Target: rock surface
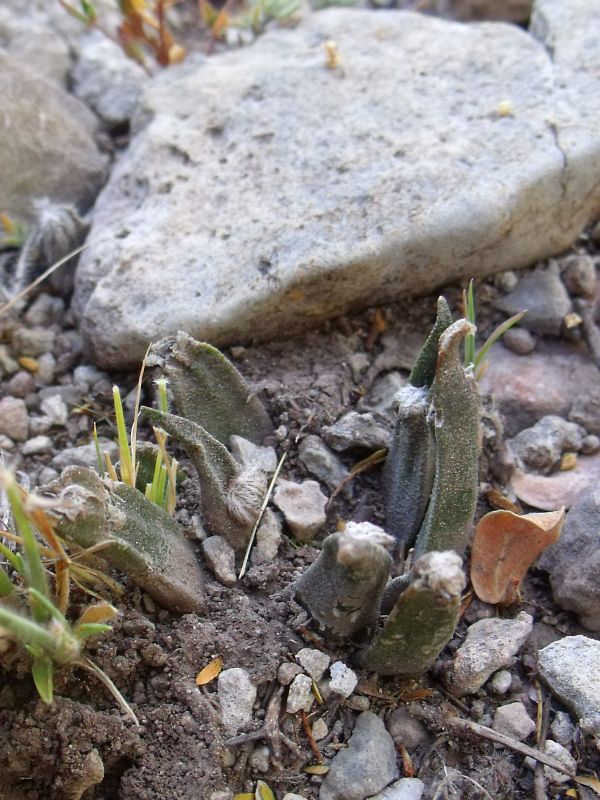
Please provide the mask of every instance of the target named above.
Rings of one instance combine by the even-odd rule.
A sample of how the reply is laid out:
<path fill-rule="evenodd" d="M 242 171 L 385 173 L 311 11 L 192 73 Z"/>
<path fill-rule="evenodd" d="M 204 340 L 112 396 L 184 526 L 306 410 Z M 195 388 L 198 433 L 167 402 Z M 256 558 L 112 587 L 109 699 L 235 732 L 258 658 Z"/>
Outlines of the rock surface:
<path fill-rule="evenodd" d="M 588 490 L 597 486 L 600 479 L 600 455 L 596 454 L 592 456 L 578 456 L 575 467 L 566 471 L 559 471 L 551 475 L 541 475 L 515 470 L 511 480 L 511 486 L 518 499 L 536 509 L 551 511 L 563 506 L 568 509 L 577 503 L 580 497 Z"/>
<path fill-rule="evenodd" d="M 318 483 L 310 480 L 298 484 L 292 481 L 280 480 L 273 495 L 273 501 L 281 511 L 291 531 L 300 541 L 307 542 L 311 541 L 326 522 L 325 508 L 328 499 L 321 491 Z"/>
<path fill-rule="evenodd" d="M 563 452 L 568 451 L 580 451 L 586 431 L 576 424 L 556 415 L 548 415 L 539 420 L 533 427 L 522 430 L 512 439 L 508 440 L 508 444 L 515 455 L 529 468 L 545 473 L 549 472 L 559 466 Z"/>
<path fill-rule="evenodd" d="M 582 625 L 592 631 L 600 631 L 600 585 L 598 579 L 600 572 L 600 489 L 595 486 L 583 493 L 574 506 L 569 511 L 558 542 L 544 552 L 536 565 L 550 573 L 550 581 L 554 598 L 560 606 L 577 614 Z"/>
<path fill-rule="evenodd" d="M 416 778 L 403 778 L 401 779 L 368 800 L 420 800 L 425 789 L 425 784 L 420 780 Z"/>
<path fill-rule="evenodd" d="M 535 722 L 531 719 L 522 703 L 520 702 L 514 702 L 499 707 L 496 711 L 494 716 L 493 727 L 497 732 L 510 736 L 518 740 L 523 741 L 527 739 L 536 728 Z"/>
<path fill-rule="evenodd" d="M 245 670 L 240 668 L 231 668 L 222 671 L 218 677 L 218 698 L 221 710 L 221 717 L 227 735 L 232 736 L 236 734 L 240 728 L 252 719 L 252 710 L 256 695 L 256 687 Z"/>
<path fill-rule="evenodd" d="M 362 800 L 384 789 L 390 782 L 398 777 L 398 769 L 394 744 L 383 723 L 374 713 L 366 711 L 359 715 L 347 749 L 340 750 L 334 758 L 320 790 L 319 800 Z"/>
<path fill-rule="evenodd" d="M 455 654 L 453 662 L 446 671 L 446 681 L 451 691 L 458 696 L 474 693 L 484 684 L 491 674 L 501 668 L 512 664 L 513 658 L 531 633 L 533 619 L 528 613 L 520 612 L 515 619 L 503 619 L 497 618 L 480 620 L 469 627 L 466 640 Z"/>
<path fill-rule="evenodd" d="M 96 126 L 95 118 L 86 107 L 55 84 L 46 80 L 0 50 L 0 91 L 3 119 L 0 129 L 0 209 L 11 216 L 27 220 L 32 218 L 32 200 L 42 197 L 48 197 L 55 201 L 75 204 L 80 210 L 88 210 L 104 180 L 106 159 L 99 151 L 93 138 Z"/>
<path fill-rule="evenodd" d="M 524 265 L 567 248 L 599 205 L 598 64 L 596 0 L 577 0 L 565 10 L 563 0 L 538 0 L 532 37 L 515 27 L 491 23 L 469 26 L 402 11 L 386 11 L 385 20 L 367 10 L 329 9 L 311 16 L 298 29 L 270 31 L 250 48 L 219 54 L 198 66 L 191 63 L 168 70 L 147 87 L 134 122 L 132 141 L 96 207 L 90 246 L 79 264 L 75 303 L 89 351 L 101 365 L 129 367 L 140 361 L 148 342 L 181 329 L 217 345 L 289 334 L 364 303 L 377 304 L 411 292 L 422 292 L 464 276 L 479 276 Z M 331 37 L 337 42 L 344 70 L 326 69 L 322 42 Z"/>

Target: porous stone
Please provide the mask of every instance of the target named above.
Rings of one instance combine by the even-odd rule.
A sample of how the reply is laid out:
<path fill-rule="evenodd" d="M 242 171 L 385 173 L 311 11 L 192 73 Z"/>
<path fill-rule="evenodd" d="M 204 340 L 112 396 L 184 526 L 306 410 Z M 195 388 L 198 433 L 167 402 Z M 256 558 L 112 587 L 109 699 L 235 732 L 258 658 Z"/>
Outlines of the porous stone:
<path fill-rule="evenodd" d="M 425 785 L 419 778 L 402 778 L 377 794 L 367 800 L 420 800 L 425 789 Z"/>
<path fill-rule="evenodd" d="M 354 671 L 341 661 L 336 661 L 331 665 L 330 670 L 331 679 L 329 683 L 329 688 L 332 693 L 340 695 L 345 698 L 351 697 L 350 696 L 358 684 L 358 679 Z"/>
<path fill-rule="evenodd" d="M 325 509 L 327 498 L 321 491 L 318 483 L 310 480 L 300 484 L 285 480 L 280 480 L 273 495 L 273 501 L 281 511 L 287 524 L 294 535 L 302 541 L 307 542 L 311 541 L 323 526 L 326 520 Z"/>
<path fill-rule="evenodd" d="M 446 668 L 445 677 L 448 686 L 453 693 L 459 696 L 476 692 L 486 681 L 492 673 L 503 667 L 511 665 L 514 657 L 531 633 L 533 621 L 532 616 L 521 611 L 514 619 L 504 619 L 496 618 L 480 620 L 469 627 L 466 640 L 457 651 L 451 664 Z"/>
<path fill-rule="evenodd" d="M 93 32 L 80 41 L 79 56 L 72 72 L 73 93 L 93 109 L 110 128 L 122 125 L 129 121 L 134 111 L 148 75 L 140 65 L 126 55 L 122 48 L 98 32 Z"/>
<path fill-rule="evenodd" d="M 55 331 L 42 327 L 34 327 L 32 328 L 20 328 L 14 332 L 12 340 L 12 346 L 15 353 L 19 356 L 30 356 L 35 357 L 47 352 L 51 352 L 54 346 L 56 335 Z"/>
<path fill-rule="evenodd" d="M 562 329 L 565 317 L 572 309 L 572 304 L 565 287 L 561 280 L 558 265 L 554 261 L 548 268 L 538 268 L 522 275 L 515 289 L 510 293 L 501 297 L 495 302 L 495 306 L 511 317 L 524 309 L 528 310 L 525 316 L 520 322 L 520 326 L 537 333 L 559 335 Z"/>
<path fill-rule="evenodd" d="M 256 687 L 247 672 L 241 668 L 231 668 L 222 671 L 219 675 L 217 693 L 221 711 L 221 717 L 227 736 L 234 736 L 242 726 L 248 723 L 252 718 L 252 710 L 256 695 Z"/>
<path fill-rule="evenodd" d="M 523 741 L 529 737 L 536 727 L 535 723 L 528 714 L 524 706 L 521 702 L 515 702 L 497 708 L 495 713 L 492 727 L 498 732 L 519 740 Z"/>
<path fill-rule="evenodd" d="M 399 776 L 394 743 L 380 718 L 368 710 L 359 715 L 346 749 L 340 750 L 333 759 L 320 791 L 318 800 L 364 800 L 380 791 Z"/>
<path fill-rule="evenodd" d="M 566 451 L 580 451 L 586 431 L 582 427 L 559 416 L 550 415 L 542 418 L 533 427 L 524 429 L 507 442 L 515 455 L 528 467 L 543 473 L 548 473 L 560 465 L 562 454 Z"/>
<path fill-rule="evenodd" d="M 391 431 L 379 423 L 371 412 L 361 414 L 352 410 L 344 415 L 332 425 L 323 427 L 323 437 L 328 444 L 337 451 L 342 451 L 357 447 L 375 450 L 388 447 L 391 440 Z"/>
<path fill-rule="evenodd" d="M 202 542 L 201 546 L 202 552 L 208 566 L 219 582 L 226 586 L 231 586 L 235 585 L 237 578 L 235 568 L 235 551 L 221 536 L 210 536 Z"/>
<path fill-rule="evenodd" d="M 538 561 L 538 566 L 549 572 L 552 591 L 556 601 L 561 607 L 576 613 L 582 625 L 592 631 L 600 631 L 600 588 L 597 577 L 600 573 L 600 539 L 598 535 L 600 515 L 600 489 L 594 486 L 583 493 L 569 511 L 558 542 L 546 550 Z"/>
<path fill-rule="evenodd" d="M 349 472 L 336 454 L 316 435 L 307 435 L 300 444 L 299 453 L 300 459 L 309 472 L 319 479 L 332 491 L 348 477 Z"/>
<path fill-rule="evenodd" d="M 56 201 L 73 203 L 84 210 L 90 206 L 105 177 L 106 158 L 100 154 L 94 140 L 96 123 L 92 114 L 84 105 L 53 83 L 45 79 L 5 53 L 0 51 L 0 95 L 3 99 L 3 123 L 0 129 L 0 207 L 11 216 L 28 220 L 32 218 L 32 201 L 42 196 Z"/>
<path fill-rule="evenodd" d="M 23 399 L 6 396 L 0 400 L 0 434 L 6 435 L 15 441 L 19 442 L 23 442 L 27 439 L 29 430 L 29 418 L 27 408 Z"/>
<path fill-rule="evenodd" d="M 133 122 L 131 145 L 116 165 L 95 210 L 90 246 L 80 260 L 74 304 L 90 353 L 106 367 L 137 366 L 149 342 L 181 329 L 219 346 L 292 333 L 363 304 L 376 305 L 410 293 L 422 293 L 455 280 L 523 266 L 566 249 L 599 206 L 598 61 L 596 0 L 537 0 L 531 36 L 514 26 L 493 23 L 471 26 L 404 11 L 386 11 L 385 20 L 368 10 L 333 8 L 311 15 L 297 29 L 269 31 L 249 48 L 224 52 L 198 64 L 163 72 L 147 85 Z M 338 44 L 345 72 L 325 68 L 322 42 L 332 37 Z"/>
<path fill-rule="evenodd" d="M 315 682 L 320 680 L 331 661 L 330 657 L 325 653 L 319 650 L 312 648 L 303 648 L 297 653 L 295 657 L 298 662 Z"/>
<path fill-rule="evenodd" d="M 291 714 L 294 714 L 301 710 L 308 711 L 312 705 L 315 699 L 312 691 L 312 680 L 307 675 L 301 674 L 297 674 L 290 685 L 286 706 L 286 711 Z"/>

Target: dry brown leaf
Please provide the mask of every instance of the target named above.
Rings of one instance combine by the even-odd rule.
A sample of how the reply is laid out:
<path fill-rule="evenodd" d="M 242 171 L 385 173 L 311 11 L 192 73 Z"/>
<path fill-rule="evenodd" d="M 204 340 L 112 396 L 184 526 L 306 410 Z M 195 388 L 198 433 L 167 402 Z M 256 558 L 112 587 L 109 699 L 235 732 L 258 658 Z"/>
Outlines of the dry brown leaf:
<path fill-rule="evenodd" d="M 598 795 L 600 796 L 600 780 L 589 776 L 577 775 L 575 778 L 576 783 L 580 784 L 594 791 Z"/>
<path fill-rule="evenodd" d="M 221 671 L 223 664 L 222 657 L 218 656 L 207 665 L 200 671 L 196 677 L 196 685 L 200 686 L 208 684 L 218 676 Z"/>
<path fill-rule="evenodd" d="M 93 623 L 105 623 L 114 619 L 118 616 L 118 610 L 110 604 L 106 602 L 102 602 L 91 605 L 84 609 L 78 621 L 78 625 Z"/>
<path fill-rule="evenodd" d="M 312 765 L 304 768 L 304 772 L 308 774 L 315 775 L 325 775 L 329 770 L 329 766 L 319 765 Z"/>
<path fill-rule="evenodd" d="M 564 508 L 555 511 L 518 515 L 510 511 L 502 510 L 490 512 L 481 519 L 476 527 L 471 556 L 471 579 L 476 595 L 484 602 L 508 605 L 518 600 L 520 585 L 528 569 L 543 550 L 557 540 L 564 520 Z"/>

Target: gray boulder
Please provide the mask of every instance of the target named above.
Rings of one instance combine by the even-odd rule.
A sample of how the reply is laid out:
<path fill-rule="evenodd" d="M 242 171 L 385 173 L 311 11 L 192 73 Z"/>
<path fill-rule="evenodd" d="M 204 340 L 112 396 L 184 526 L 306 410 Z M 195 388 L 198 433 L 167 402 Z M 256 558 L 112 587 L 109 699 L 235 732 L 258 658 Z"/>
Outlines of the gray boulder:
<path fill-rule="evenodd" d="M 11 216 L 28 220 L 32 217 L 32 201 L 42 196 L 58 202 L 72 203 L 82 210 L 87 210 L 94 200 L 105 178 L 107 159 L 99 151 L 94 140 L 96 122 L 92 114 L 84 105 L 57 86 L 0 50 L 0 96 L 2 100 L 2 123 L 0 127 L 0 208 Z"/>
<path fill-rule="evenodd" d="M 290 334 L 361 305 L 376 305 L 410 293 L 422 293 L 453 280 L 524 266 L 568 247 L 597 208 L 600 200 L 598 49 L 594 46 L 597 0 L 577 0 L 562 14 L 563 1 L 538 0 L 534 38 L 516 27 L 494 23 L 470 26 L 399 10 L 381 15 L 368 10 L 332 8 L 312 15 L 295 30 L 271 30 L 250 48 L 222 53 L 205 62 L 170 68 L 147 85 L 133 124 L 133 140 L 97 204 L 90 246 L 80 261 L 74 305 L 91 355 L 104 366 L 127 367 L 139 362 L 149 342 L 181 329 L 218 345 Z M 326 69 L 323 40 L 336 40 L 342 62 L 340 70 Z M 574 55 L 584 50 L 581 66 Z"/>

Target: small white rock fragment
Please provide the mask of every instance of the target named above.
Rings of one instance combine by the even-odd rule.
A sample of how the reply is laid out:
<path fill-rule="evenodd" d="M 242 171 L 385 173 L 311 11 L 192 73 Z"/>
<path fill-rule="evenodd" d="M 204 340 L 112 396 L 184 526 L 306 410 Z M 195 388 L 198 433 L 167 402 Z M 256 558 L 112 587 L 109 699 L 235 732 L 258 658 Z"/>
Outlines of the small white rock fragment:
<path fill-rule="evenodd" d="M 265 473 L 270 474 L 274 473 L 277 467 L 277 457 L 275 449 L 271 447 L 265 447 L 259 446 L 248 440 L 235 434 L 230 436 L 229 440 L 230 444 L 230 451 L 233 456 L 241 465 L 246 467 L 258 465 Z"/>
<path fill-rule="evenodd" d="M 550 731 L 554 740 L 567 748 L 572 742 L 575 732 L 575 728 L 568 713 L 561 711 L 557 711 L 550 727 Z"/>
<path fill-rule="evenodd" d="M 293 793 L 286 793 L 282 799 L 283 800 L 305 800 L 307 799 L 303 796 Z"/>
<path fill-rule="evenodd" d="M 498 670 L 493 677 L 491 681 L 491 687 L 495 694 L 500 695 L 504 695 L 510 690 L 512 682 L 512 674 L 507 670 Z"/>
<path fill-rule="evenodd" d="M 536 727 L 535 723 L 529 716 L 524 706 L 521 702 L 514 702 L 500 707 L 496 710 L 492 726 L 494 730 L 518 740 L 523 741 L 529 737 Z"/>
<path fill-rule="evenodd" d="M 424 783 L 419 779 L 415 778 L 402 778 L 378 794 L 366 799 L 369 800 L 420 800 L 424 791 L 425 787 Z"/>
<path fill-rule="evenodd" d="M 320 680 L 331 661 L 330 657 L 325 653 L 319 650 L 311 648 L 303 648 L 296 654 L 295 658 L 299 663 L 315 682 Z"/>
<path fill-rule="evenodd" d="M 346 698 L 350 697 L 358 682 L 355 672 L 348 667 L 340 660 L 331 665 L 330 672 L 331 676 L 330 687 L 331 692 L 342 696 Z"/>
<path fill-rule="evenodd" d="M 311 730 L 313 737 L 315 741 L 319 741 L 326 737 L 328 733 L 328 726 L 322 718 L 318 718 L 314 723 Z"/>
<path fill-rule="evenodd" d="M 13 441 L 23 442 L 27 440 L 29 428 L 29 418 L 27 408 L 24 399 L 7 396 L 0 400 L 0 433 L 10 437 Z"/>
<path fill-rule="evenodd" d="M 68 417 L 68 409 L 66 404 L 62 397 L 58 394 L 46 398 L 40 403 L 40 408 L 44 415 L 50 419 L 52 423 L 58 426 L 63 426 L 66 424 Z"/>
<path fill-rule="evenodd" d="M 446 671 L 445 679 L 449 689 L 457 696 L 474 693 L 485 683 L 493 672 L 511 665 L 514 657 L 530 635 L 534 619 L 524 612 L 520 612 L 514 619 L 493 618 L 480 620 L 469 627 L 466 640 L 455 654 L 453 662 Z"/>
<path fill-rule="evenodd" d="M 308 712 L 314 700 L 314 696 L 312 693 L 312 680 L 304 674 L 300 674 L 295 677 L 290 686 L 286 707 L 286 711 L 291 714 L 295 714 L 302 709 Z"/>
<path fill-rule="evenodd" d="M 328 499 L 321 491 L 319 485 L 316 481 L 308 480 L 300 484 L 282 479 L 275 490 L 273 498 L 274 502 L 284 515 L 285 520 L 293 534 L 301 541 L 308 542 L 312 540 L 326 522 L 325 507 Z"/>
<path fill-rule="evenodd" d="M 345 705 L 348 708 L 360 712 L 368 711 L 370 707 L 370 701 L 366 696 L 362 695 L 353 694 L 346 700 Z"/>
<path fill-rule="evenodd" d="M 219 582 L 226 586 L 231 586 L 235 585 L 237 578 L 235 568 L 235 552 L 231 546 L 220 536 L 210 536 L 203 541 L 201 545 L 202 552 L 206 560 L 208 566 Z"/>
<path fill-rule="evenodd" d="M 562 764 L 570 771 L 573 776 L 576 774 L 576 762 L 567 749 L 558 743 L 552 740 L 546 740 L 544 747 L 544 753 Z M 548 766 L 544 766 L 544 773 L 546 777 L 551 783 L 560 785 L 570 781 L 569 775 L 555 770 Z M 525 762 L 529 768 L 534 769 L 537 763 L 532 757 L 526 757 Z"/>
<path fill-rule="evenodd" d="M 280 684 L 284 686 L 289 685 L 296 676 L 302 673 L 302 668 L 297 664 L 290 662 L 283 662 L 278 669 L 277 677 Z"/>
<path fill-rule="evenodd" d="M 252 719 L 252 710 L 256 697 L 256 688 L 247 672 L 241 668 L 231 668 L 222 671 L 218 677 L 218 698 L 221 709 L 222 720 L 227 736 L 234 736 L 240 728 Z"/>
<path fill-rule="evenodd" d="M 281 525 L 280 519 L 278 515 L 270 509 L 266 509 L 256 535 L 256 543 L 251 553 L 250 561 L 254 566 L 265 563 L 269 563 L 275 559 L 282 540 Z"/>
<path fill-rule="evenodd" d="M 52 440 L 47 435 L 39 435 L 27 440 L 23 445 L 21 449 L 23 455 L 32 455 L 41 453 L 52 449 Z"/>

